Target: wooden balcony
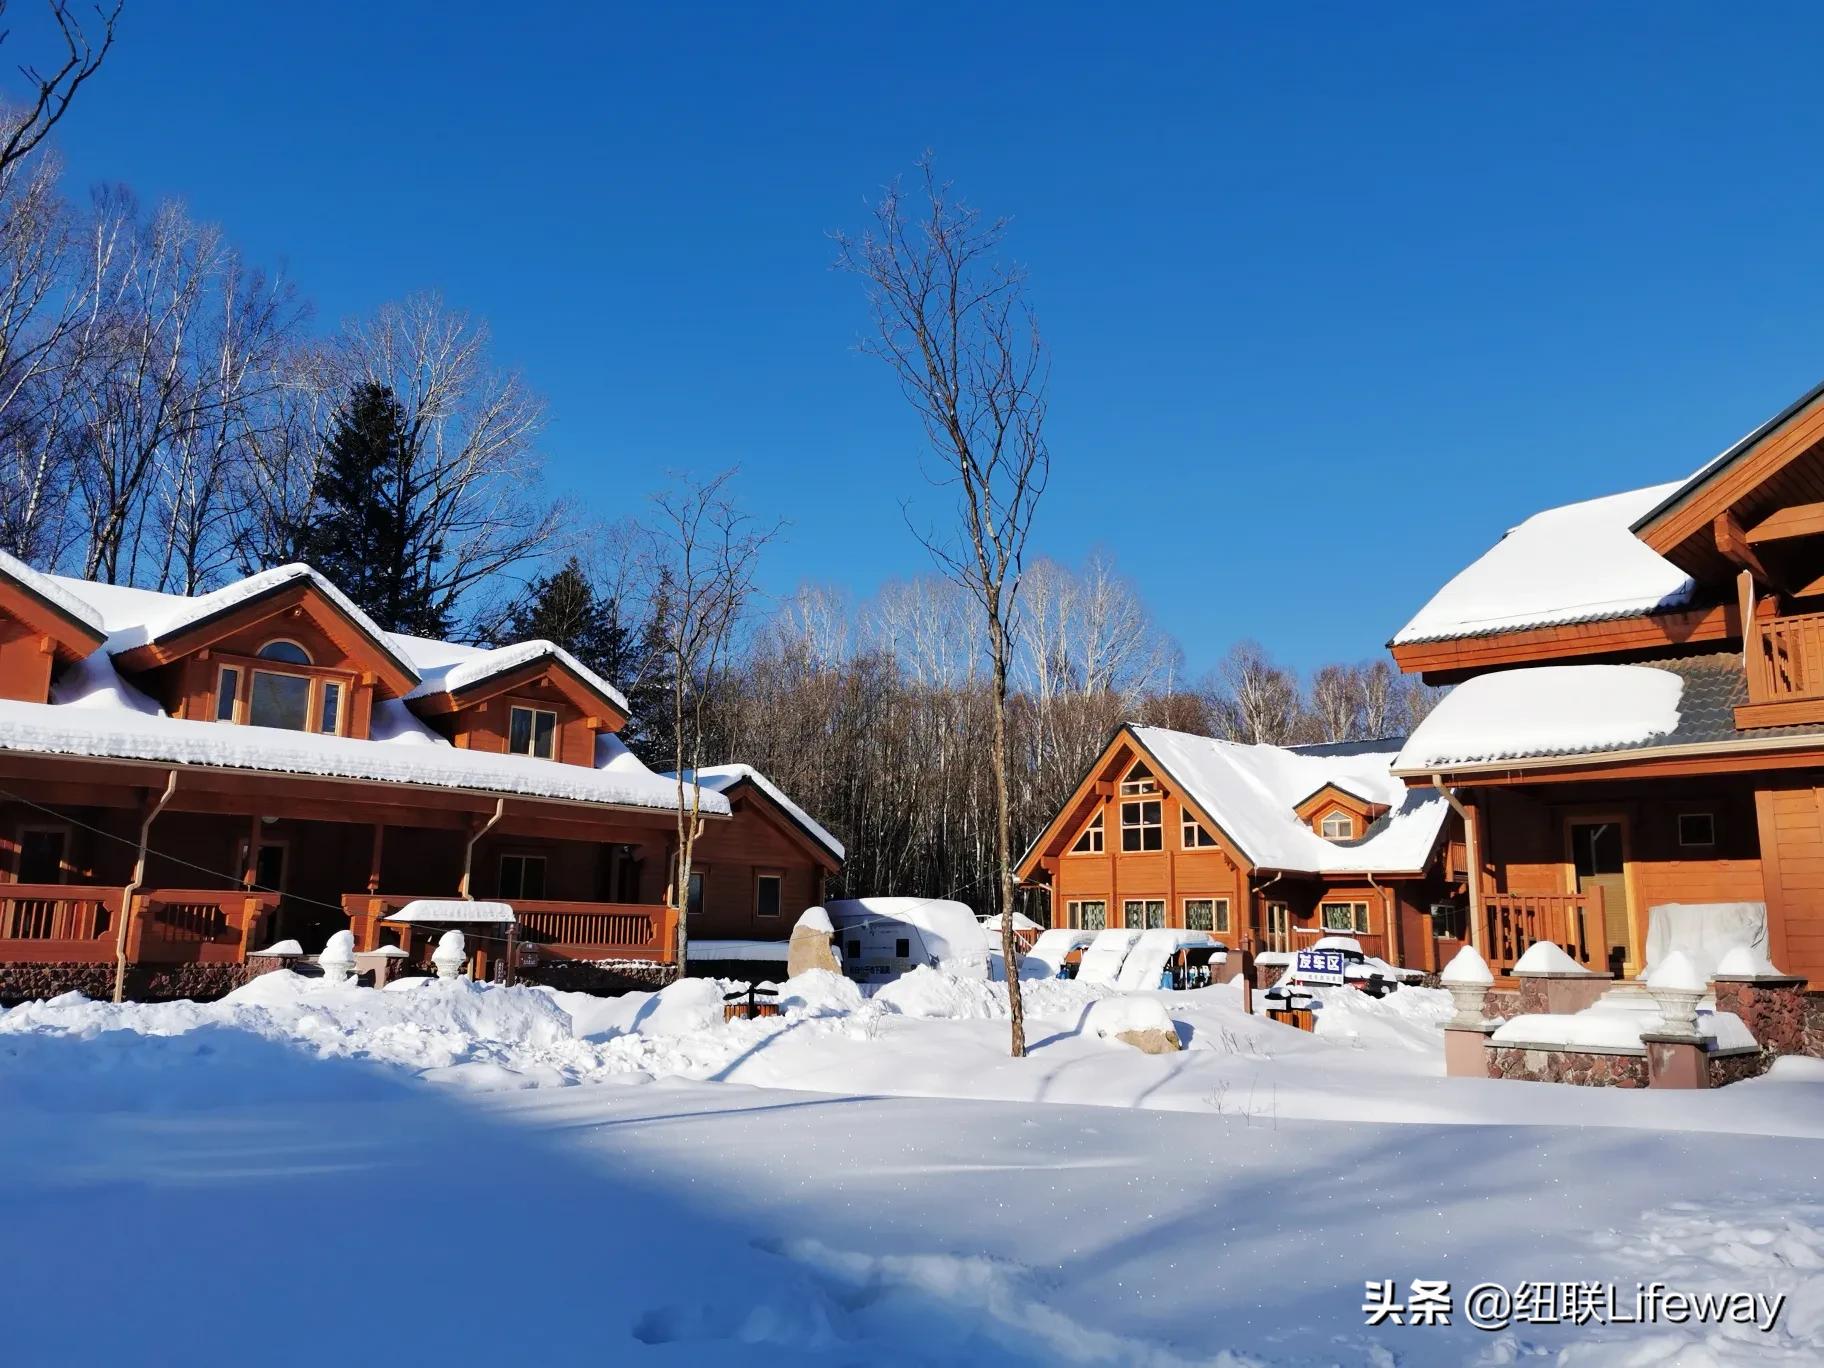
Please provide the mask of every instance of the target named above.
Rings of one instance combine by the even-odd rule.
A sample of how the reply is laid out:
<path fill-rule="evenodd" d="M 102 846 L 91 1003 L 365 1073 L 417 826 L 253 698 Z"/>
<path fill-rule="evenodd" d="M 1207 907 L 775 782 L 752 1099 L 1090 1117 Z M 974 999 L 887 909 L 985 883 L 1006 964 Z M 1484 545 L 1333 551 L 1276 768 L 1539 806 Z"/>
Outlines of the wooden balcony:
<path fill-rule="evenodd" d="M 1507 975 L 1529 947 L 1540 941 L 1553 941 L 1582 966 L 1597 971 L 1606 971 L 1601 940 L 1604 924 L 1601 890 L 1584 893 L 1511 894 L 1488 891 L 1482 894 L 1486 957 L 1491 970 L 1498 975 Z"/>
<path fill-rule="evenodd" d="M 675 959 L 676 911 L 663 905 L 512 899 L 521 944 L 558 958 L 585 960 L 642 960 L 669 964 Z M 449 895 L 353 894 L 341 899 L 361 949 L 373 949 L 379 942 L 379 926 L 411 901 Z"/>
<path fill-rule="evenodd" d="M 1737 728 L 1824 721 L 1824 612 L 1750 619 L 1745 652 L 1749 702 L 1734 709 Z"/>
<path fill-rule="evenodd" d="M 277 895 L 215 890 L 160 890 L 136 894 L 125 946 L 130 963 L 237 962 L 256 943 L 265 921 L 279 901 Z M 123 889 L 85 886 L 13 884 L 0 884 L 0 962 L 53 963 L 112 963 L 116 954 Z"/>

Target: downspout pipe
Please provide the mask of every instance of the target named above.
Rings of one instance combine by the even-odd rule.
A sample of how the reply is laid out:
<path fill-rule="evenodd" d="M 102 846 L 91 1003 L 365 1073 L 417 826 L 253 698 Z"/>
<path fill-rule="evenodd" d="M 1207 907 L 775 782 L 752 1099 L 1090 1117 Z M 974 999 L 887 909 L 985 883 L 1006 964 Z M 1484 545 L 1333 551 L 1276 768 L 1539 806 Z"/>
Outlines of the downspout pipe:
<path fill-rule="evenodd" d="M 1374 875 L 1371 871 L 1366 873 L 1367 882 L 1379 899 L 1383 913 L 1384 933 L 1388 961 L 1399 966 L 1403 960 L 1403 946 L 1398 911 L 1390 896 L 1392 889 L 1383 887 L 1376 882 Z"/>
<path fill-rule="evenodd" d="M 471 888 L 472 858 L 477 843 L 503 819 L 505 797 L 498 799 L 494 812 L 482 826 L 472 830 L 465 848 L 462 873 L 457 894 L 461 900 L 472 900 Z"/>
<path fill-rule="evenodd" d="M 121 908 L 116 940 L 116 968 L 113 991 L 113 1003 L 123 1003 L 127 966 L 129 930 L 133 917 L 133 902 L 143 884 L 146 870 L 150 828 L 173 796 L 177 785 L 179 772 L 174 769 L 169 771 L 164 791 L 142 820 L 132 878 L 123 890 Z"/>
<path fill-rule="evenodd" d="M 1486 958 L 1479 830 L 1472 810 L 1462 802 L 1453 789 L 1445 785 L 1441 773 L 1432 773 L 1431 784 L 1445 799 L 1462 822 L 1465 836 L 1471 945 Z"/>

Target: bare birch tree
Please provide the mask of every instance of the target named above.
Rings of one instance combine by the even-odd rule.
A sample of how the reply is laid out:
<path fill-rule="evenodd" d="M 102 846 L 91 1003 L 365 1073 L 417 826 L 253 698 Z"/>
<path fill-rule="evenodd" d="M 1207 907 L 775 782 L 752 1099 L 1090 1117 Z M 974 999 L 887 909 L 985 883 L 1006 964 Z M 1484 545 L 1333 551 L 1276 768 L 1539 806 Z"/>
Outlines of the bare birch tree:
<path fill-rule="evenodd" d="M 80 88 L 100 68 L 114 41 L 116 24 L 124 6 L 118 1 L 110 11 L 97 6 L 93 23 L 76 18 L 66 0 L 50 0 L 48 7 L 61 42 L 51 65 L 43 66 L 31 61 L 19 65 L 19 72 L 32 92 L 29 103 L 22 103 L 0 121 L 0 173 L 29 156 L 64 116 Z M 8 5 L 7 0 L 0 0 L 0 21 L 4 20 Z M 11 35 L 0 31 L 0 43 Z"/>
<path fill-rule="evenodd" d="M 1260 643 L 1245 640 L 1235 645 L 1217 668 L 1210 700 L 1212 712 L 1225 738 L 1247 743 L 1288 744 L 1295 740 L 1301 716 L 1301 699 L 1297 677 L 1272 661 Z"/>
<path fill-rule="evenodd" d="M 703 830 L 702 791 L 696 777 L 704 763 L 710 700 L 720 693 L 733 659 L 736 630 L 752 597 L 759 555 L 779 527 L 759 525 L 736 505 L 727 491 L 736 471 L 728 470 L 702 483 L 681 482 L 652 498 L 652 524 L 648 530 L 648 597 L 669 683 L 676 796 L 676 842 L 665 899 L 677 914 L 676 950 L 679 976 L 688 971 L 688 912 L 695 845 Z"/>
<path fill-rule="evenodd" d="M 1002 943 L 1010 1007 L 1010 1050 L 1016 1058 L 1025 1053 L 1023 1010 L 1017 969 L 1008 703 L 1011 636 L 1028 533 L 1049 473 L 1049 453 L 1043 436 L 1048 368 L 1035 317 L 1026 303 L 1024 272 L 998 260 L 1005 236 L 1005 220 L 989 220 L 954 196 L 927 154 L 921 161 L 919 190 L 909 205 L 895 184 L 873 206 L 873 224 L 859 239 L 838 235 L 838 265 L 865 281 L 875 331 L 861 349 L 887 362 L 921 422 L 940 485 L 957 490 L 964 543 L 928 535 L 923 540 L 942 568 L 975 597 L 984 625 L 990 674 L 991 752 Z"/>

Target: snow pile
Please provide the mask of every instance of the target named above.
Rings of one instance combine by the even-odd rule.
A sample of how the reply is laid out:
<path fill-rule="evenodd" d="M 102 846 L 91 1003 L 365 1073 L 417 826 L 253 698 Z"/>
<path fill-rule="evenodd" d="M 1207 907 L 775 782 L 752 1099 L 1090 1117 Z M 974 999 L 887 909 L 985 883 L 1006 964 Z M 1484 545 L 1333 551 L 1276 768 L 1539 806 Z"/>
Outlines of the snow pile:
<path fill-rule="evenodd" d="M 1453 984 L 1478 986 L 1493 984 L 1493 974 L 1483 957 L 1471 944 L 1464 944 L 1441 973 L 1440 981 L 1446 985 Z"/>
<path fill-rule="evenodd" d="M 1778 976 L 1780 972 L 1767 956 L 1756 947 L 1744 944 L 1732 947 L 1719 958 L 1715 970 L 1716 975 L 1722 977 L 1749 977 Z"/>
<path fill-rule="evenodd" d="M 904 1016 L 927 1018 L 968 1019 L 989 1019 L 1008 1016 L 1006 992 L 983 980 L 957 978 L 926 966 L 919 966 L 872 993 L 871 1001 L 885 1009 Z"/>
<path fill-rule="evenodd" d="M 1521 628 L 1632 616 L 1682 606 L 1691 600 L 1693 580 L 1634 536 L 1630 525 L 1682 486 L 1680 481 L 1545 510 L 1525 520 L 1476 561 L 1454 577 L 1393 637 L 1394 645 L 1484 634 Z"/>
<path fill-rule="evenodd" d="M 125 711 L 151 717 L 163 716 L 163 710 L 155 701 L 125 681 L 114 666 L 107 650 L 102 648 L 84 658 L 53 681 L 48 695 L 52 704 L 76 708 Z"/>
<path fill-rule="evenodd" d="M 1512 973 L 1516 975 L 1531 975 L 1589 974 L 1593 972 L 1578 962 L 1554 942 L 1543 939 L 1531 945 L 1514 964 Z"/>
<path fill-rule="evenodd" d="M 1102 999 L 1091 1004 L 1083 1018 L 1083 1033 L 1110 1040 L 1124 1033 L 1156 1031 L 1176 1035 L 1175 1023 L 1158 998 L 1150 996 L 1123 996 Z"/>
<path fill-rule="evenodd" d="M 1654 968 L 1646 980 L 1650 988 L 1672 992 L 1690 992 L 1703 993 L 1707 982 L 1690 957 L 1683 952 L 1674 950 L 1666 954 Z"/>
<path fill-rule="evenodd" d="M 1321 1039 L 1365 1050 L 1402 1050 L 1430 1056 L 1438 1051 L 1442 1025 L 1453 1015 L 1453 1002 L 1447 990 L 1404 987 L 1376 1000 L 1352 988 L 1310 988 L 1314 1001 L 1314 1032 Z"/>
<path fill-rule="evenodd" d="M 794 926 L 794 930 L 801 929 L 826 935 L 834 935 L 835 928 L 827 910 L 821 906 L 812 906 L 801 914 Z"/>
<path fill-rule="evenodd" d="M 861 990 L 854 982 L 843 975 L 827 970 L 810 970 L 788 980 L 779 989 L 778 1001 L 789 1019 L 840 1015 L 855 1011 L 864 1005 Z"/>
<path fill-rule="evenodd" d="M 1674 731 L 1678 725 L 1683 679 L 1668 670 L 1632 665 L 1565 665 L 1528 667 L 1482 675 L 1459 684 L 1440 701 L 1409 738 L 1393 765 L 1403 773 L 1504 759 L 1580 753 L 1641 744 Z"/>

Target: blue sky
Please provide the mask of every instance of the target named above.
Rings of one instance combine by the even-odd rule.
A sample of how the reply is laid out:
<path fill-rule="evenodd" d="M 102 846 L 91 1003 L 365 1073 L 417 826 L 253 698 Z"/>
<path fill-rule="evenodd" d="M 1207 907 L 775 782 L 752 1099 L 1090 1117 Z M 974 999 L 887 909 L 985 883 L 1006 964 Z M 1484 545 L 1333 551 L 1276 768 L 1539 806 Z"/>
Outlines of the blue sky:
<path fill-rule="evenodd" d="M 749 506 L 793 522 L 766 568 L 770 587 L 836 582 L 859 595 L 930 565 L 901 518 L 901 498 L 932 504 L 917 468 L 918 431 L 884 371 L 852 350 L 866 320 L 857 284 L 830 271 L 829 229 L 861 223 L 864 197 L 930 147 L 969 199 L 1007 216 L 1053 354 L 1052 473 L 1034 549 L 1069 561 L 1106 547 L 1201 671 L 1246 635 L 1298 667 L 1373 655 L 1436 585 L 1529 511 L 1683 475 L 1820 377 L 1824 188 L 1813 174 L 1823 104 L 1801 54 L 1819 50 L 1824 11 L 1786 5 L 994 7 L 942 4 L 688 7 L 391 3 L 294 6 L 129 0 L 118 49 L 59 132 L 76 183 L 119 180 L 222 224 L 254 261 L 286 267 L 328 324 L 427 287 L 491 321 L 499 360 L 520 368 L 551 403 L 546 449 L 552 481 L 608 514 L 632 507 L 671 470 L 741 466 Z M 40 29 L 24 0 L 8 15 L 18 62 Z"/>

